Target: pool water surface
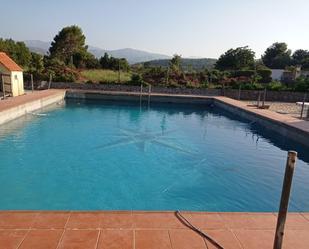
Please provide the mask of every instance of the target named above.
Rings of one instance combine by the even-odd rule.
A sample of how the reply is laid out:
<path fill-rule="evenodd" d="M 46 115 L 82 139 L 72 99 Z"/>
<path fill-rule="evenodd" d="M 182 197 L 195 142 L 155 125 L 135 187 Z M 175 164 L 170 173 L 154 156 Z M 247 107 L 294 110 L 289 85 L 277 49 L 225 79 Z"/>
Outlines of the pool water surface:
<path fill-rule="evenodd" d="M 80 101 L 67 100 L 64 106 L 58 106 L 50 110 L 45 110 L 43 115 L 29 115 L 0 127 L 0 210 L 181 210 L 204 211 L 274 211 L 278 209 L 287 153 L 290 149 L 298 151 L 299 155 L 295 171 L 290 207 L 290 211 L 309 211 L 309 150 L 250 121 L 241 119 L 216 107 L 163 104 L 140 105 L 136 103 L 127 103 Z"/>

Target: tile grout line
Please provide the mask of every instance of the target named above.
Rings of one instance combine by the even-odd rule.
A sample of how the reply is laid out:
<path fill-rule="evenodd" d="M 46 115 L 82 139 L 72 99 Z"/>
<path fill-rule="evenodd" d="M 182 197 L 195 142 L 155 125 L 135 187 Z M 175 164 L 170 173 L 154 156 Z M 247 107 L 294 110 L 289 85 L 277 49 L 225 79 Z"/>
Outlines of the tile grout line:
<path fill-rule="evenodd" d="M 31 231 L 30 228 L 29 228 L 21 242 L 19 244 L 16 248 L 16 249 L 20 248 L 21 244 L 22 244 L 30 232 Z"/>
<path fill-rule="evenodd" d="M 243 244 L 242 244 L 240 240 L 234 232 L 233 229 L 229 229 L 229 230 L 236 239 L 236 240 L 241 248 L 244 249 L 246 249 Z"/>
<path fill-rule="evenodd" d="M 101 234 L 101 229 L 99 229 L 99 231 L 96 243 L 94 248 L 97 249 L 98 247 L 99 241 Z"/>
<path fill-rule="evenodd" d="M 62 235 L 61 236 L 57 245 L 56 249 L 58 249 L 61 243 L 64 236 L 64 234 L 66 230 L 66 226 L 68 222 L 70 217 L 71 217 L 71 212 L 70 212 L 66 222 L 64 226 Z"/>
<path fill-rule="evenodd" d="M 299 214 L 308 222 L 309 222 L 309 218 L 308 218 L 305 216 L 304 215 L 301 211 Z"/>
<path fill-rule="evenodd" d="M 38 215 L 40 214 L 38 213 L 37 212 L 33 220 L 33 221 L 29 227 L 28 226 L 28 231 L 26 233 L 24 237 L 20 243 L 16 248 L 16 249 L 20 248 L 20 247 L 30 232 L 32 227 L 35 223 L 35 219 L 36 220 Z"/>
<path fill-rule="evenodd" d="M 136 245 L 135 238 L 136 238 L 135 229 L 133 229 L 133 249 L 137 248 L 136 247 Z"/>
<path fill-rule="evenodd" d="M 40 212 L 36 213 L 36 214 L 33 220 L 32 225 L 31 224 L 29 229 L 33 229 L 33 228 L 35 224 L 37 219 L 38 219 L 39 215 L 41 212 Z"/>
<path fill-rule="evenodd" d="M 170 234 L 170 230 L 168 229 L 167 231 L 168 233 L 170 244 L 171 249 L 173 249 L 173 246 Z"/>

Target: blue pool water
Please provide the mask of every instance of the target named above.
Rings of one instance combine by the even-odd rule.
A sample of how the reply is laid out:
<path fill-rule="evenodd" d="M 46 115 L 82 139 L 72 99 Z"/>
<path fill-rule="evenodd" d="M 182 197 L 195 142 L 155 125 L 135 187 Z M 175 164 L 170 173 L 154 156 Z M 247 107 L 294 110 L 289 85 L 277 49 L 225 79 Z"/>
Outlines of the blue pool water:
<path fill-rule="evenodd" d="M 133 103 L 93 102 L 67 101 L 65 106 L 58 106 L 50 110 L 44 110 L 45 116 L 29 115 L 0 127 L 0 210 L 7 210 L 136 210 L 184 210 L 207 211 L 274 211 L 278 209 L 287 151 L 293 149 L 299 152 L 293 185 L 290 207 L 290 211 L 309 211 L 309 150 L 267 130 L 215 107 L 162 104 L 152 104 L 150 108 Z"/>

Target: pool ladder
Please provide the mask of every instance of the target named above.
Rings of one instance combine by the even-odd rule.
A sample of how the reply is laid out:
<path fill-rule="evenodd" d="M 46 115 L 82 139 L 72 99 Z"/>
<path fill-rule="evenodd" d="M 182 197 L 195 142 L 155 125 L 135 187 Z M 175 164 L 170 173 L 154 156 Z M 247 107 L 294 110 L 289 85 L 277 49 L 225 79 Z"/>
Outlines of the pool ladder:
<path fill-rule="evenodd" d="M 151 96 L 152 86 L 151 84 L 148 84 L 148 98 L 147 105 L 149 110 L 150 104 L 150 100 Z M 140 90 L 140 109 L 142 105 L 143 90 L 143 86 L 141 83 Z"/>

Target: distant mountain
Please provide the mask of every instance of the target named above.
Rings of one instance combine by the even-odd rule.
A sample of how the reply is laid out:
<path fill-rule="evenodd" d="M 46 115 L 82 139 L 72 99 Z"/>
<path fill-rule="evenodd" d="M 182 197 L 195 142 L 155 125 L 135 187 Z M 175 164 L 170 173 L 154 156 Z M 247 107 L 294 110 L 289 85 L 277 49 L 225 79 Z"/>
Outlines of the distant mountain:
<path fill-rule="evenodd" d="M 189 70 L 190 68 L 196 70 L 202 70 L 206 68 L 209 69 L 213 68 L 217 60 L 218 59 L 208 58 L 195 58 L 197 59 L 189 58 L 182 58 L 181 61 L 181 65 L 185 70 Z M 169 60 L 167 59 L 160 60 L 162 59 L 158 60 L 154 60 L 145 62 L 143 63 L 148 65 L 146 66 L 158 66 L 167 67 L 169 64 Z"/>
<path fill-rule="evenodd" d="M 24 42 L 31 52 L 35 52 L 43 55 L 47 53 L 51 44 L 51 42 L 47 42 L 38 40 L 25 40 Z"/>
<path fill-rule="evenodd" d="M 88 51 L 98 58 L 99 58 L 104 55 L 105 52 L 112 56 L 116 58 L 126 58 L 130 64 L 140 63 L 141 62 L 153 60 L 164 59 L 168 59 L 172 57 L 166 55 L 148 52 L 140 50 L 129 48 L 120 49 L 114 50 L 105 50 L 97 47 L 89 46 Z M 47 54 L 48 50 L 50 46 L 51 42 L 47 42 L 38 40 L 26 40 L 25 43 L 30 50 L 30 51 L 35 52 L 41 54 Z"/>
<path fill-rule="evenodd" d="M 130 64 L 132 64 L 153 60 L 163 59 L 167 59 L 171 58 L 170 56 L 161 54 L 148 52 L 140 50 L 129 48 L 120 49 L 116 50 L 106 50 L 90 46 L 89 46 L 88 50 L 98 58 L 99 58 L 105 54 L 103 53 L 108 53 L 109 55 L 114 57 L 117 58 L 126 58 Z"/>

